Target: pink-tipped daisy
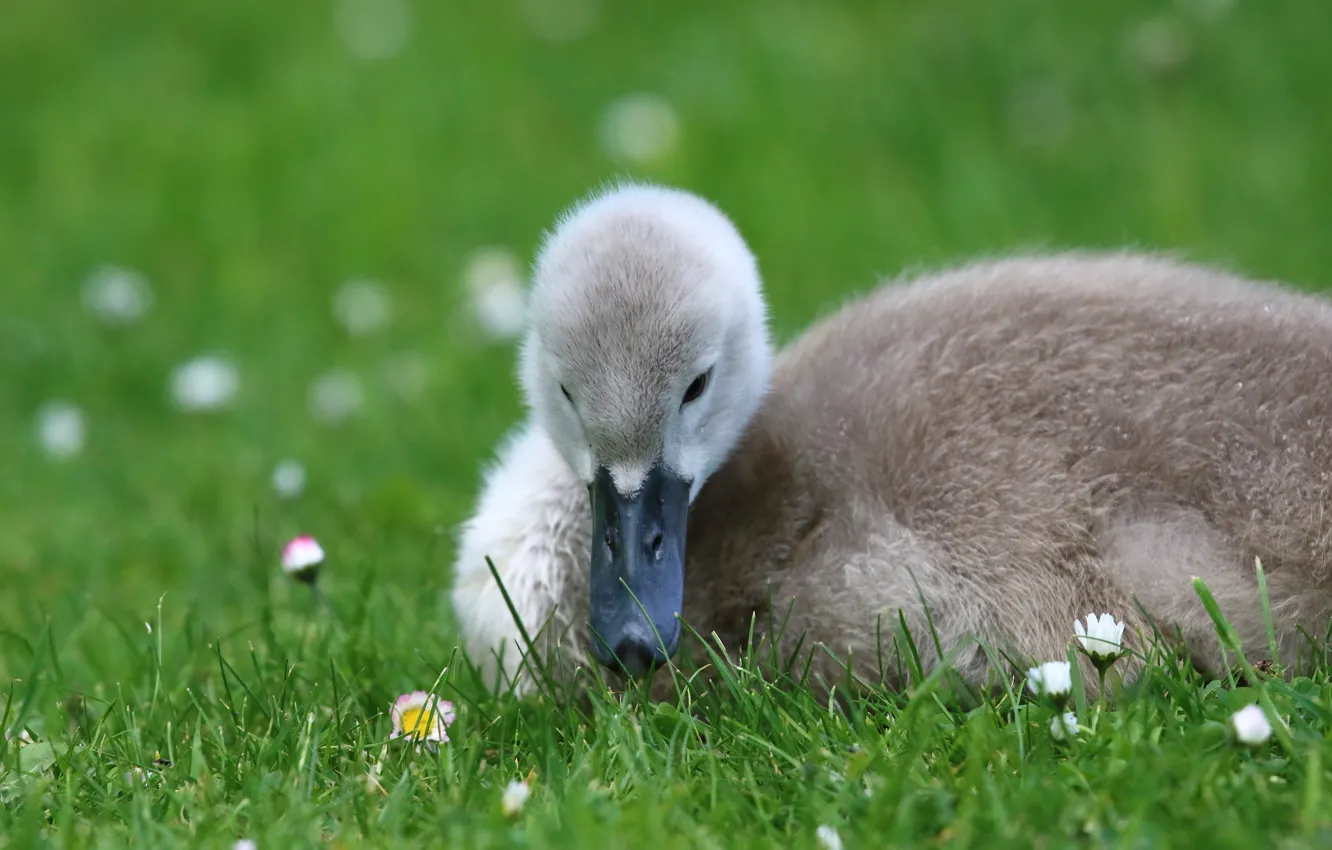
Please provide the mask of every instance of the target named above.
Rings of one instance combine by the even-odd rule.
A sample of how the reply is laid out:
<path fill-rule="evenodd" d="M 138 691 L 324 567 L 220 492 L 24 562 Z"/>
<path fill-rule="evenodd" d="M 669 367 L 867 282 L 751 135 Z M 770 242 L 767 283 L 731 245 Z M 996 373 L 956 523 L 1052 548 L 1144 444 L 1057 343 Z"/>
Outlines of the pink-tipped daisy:
<path fill-rule="evenodd" d="M 281 555 L 282 569 L 288 574 L 305 582 L 313 582 L 325 556 L 322 547 L 311 535 L 301 535 L 290 540 L 283 548 Z"/>
<path fill-rule="evenodd" d="M 393 706 L 391 713 L 393 725 L 392 738 L 405 737 L 432 747 L 438 743 L 448 742 L 447 728 L 454 720 L 456 715 L 452 704 L 424 691 L 415 691 L 398 697 Z"/>

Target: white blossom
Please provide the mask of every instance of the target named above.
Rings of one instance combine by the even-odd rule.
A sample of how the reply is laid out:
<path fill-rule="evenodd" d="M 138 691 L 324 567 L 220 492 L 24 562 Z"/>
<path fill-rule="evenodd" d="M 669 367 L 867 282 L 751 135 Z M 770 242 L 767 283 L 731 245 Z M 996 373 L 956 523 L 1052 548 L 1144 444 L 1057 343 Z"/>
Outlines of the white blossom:
<path fill-rule="evenodd" d="M 84 282 L 82 296 L 85 306 L 105 323 L 113 325 L 126 325 L 137 321 L 151 309 L 153 302 L 153 295 L 145 277 L 137 271 L 113 265 L 105 265 L 95 269 Z"/>
<path fill-rule="evenodd" d="M 303 492 L 306 482 L 306 470 L 298 460 L 288 458 L 279 462 L 273 470 L 271 482 L 273 489 L 280 497 L 289 499 L 298 496 Z"/>
<path fill-rule="evenodd" d="M 482 332 L 491 339 L 500 340 L 510 339 L 521 333 L 526 320 L 527 294 L 519 261 L 512 251 L 502 246 L 489 245 L 477 248 L 467 258 L 463 271 L 463 281 L 470 300 L 471 311 Z"/>
<path fill-rule="evenodd" d="M 293 538 L 282 549 L 281 562 L 284 571 L 293 575 L 307 574 L 315 569 L 323 562 L 325 554 L 319 543 L 311 535 L 304 535 Z"/>
<path fill-rule="evenodd" d="M 1075 712 L 1065 712 L 1052 718 L 1050 729 L 1051 736 L 1056 740 L 1061 740 L 1078 734 L 1078 722 Z"/>
<path fill-rule="evenodd" d="M 1231 718 L 1231 724 L 1238 740 L 1242 743 L 1250 745 L 1258 745 L 1267 741 L 1272 733 L 1272 727 L 1263 709 L 1255 704 L 1250 704 L 1236 712 Z"/>
<path fill-rule="evenodd" d="M 603 116 L 601 124 L 601 139 L 604 149 L 615 159 L 640 164 L 646 164 L 662 160 L 676 148 L 680 134 L 679 121 L 676 111 L 670 103 L 658 95 L 650 93 L 637 93 L 625 96 L 611 103 Z"/>
<path fill-rule="evenodd" d="M 364 405 L 365 395 L 361 381 L 355 374 L 344 370 L 335 370 L 326 373 L 315 380 L 311 385 L 308 396 L 308 408 L 313 416 L 323 422 L 330 424 L 340 423 L 358 411 Z"/>
<path fill-rule="evenodd" d="M 1048 696 L 1056 699 L 1066 697 L 1071 690 L 1072 686 L 1070 663 L 1066 661 L 1045 662 L 1037 667 L 1028 670 L 1028 685 L 1032 692 L 1039 696 Z"/>
<path fill-rule="evenodd" d="M 513 780 L 505 788 L 502 799 L 502 811 L 507 816 L 516 815 L 522 811 L 530 794 L 530 787 L 526 781 Z"/>
<path fill-rule="evenodd" d="M 383 284 L 375 280 L 364 278 L 354 278 L 344 283 L 334 295 L 332 307 L 334 315 L 351 336 L 360 336 L 382 329 L 390 323 L 392 310 L 388 292 Z"/>
<path fill-rule="evenodd" d="M 232 362 L 220 356 L 207 355 L 195 358 L 179 366 L 173 371 L 170 381 L 170 392 L 175 405 L 184 411 L 197 412 L 218 409 L 229 404 L 238 392 L 240 381 L 238 371 Z"/>
<path fill-rule="evenodd" d="M 68 401 L 54 400 L 43 404 L 37 413 L 37 424 L 38 438 L 43 449 L 47 455 L 55 459 L 62 460 L 73 457 L 81 452 L 86 441 L 86 421 L 82 409 Z"/>
<path fill-rule="evenodd" d="M 1123 653 L 1122 637 L 1125 626 L 1124 622 L 1117 622 L 1111 614 L 1106 613 L 1099 616 L 1089 613 L 1086 618 L 1086 625 L 1080 620 L 1075 620 L 1075 632 L 1083 648 L 1097 661 L 1113 661 Z"/>
<path fill-rule="evenodd" d="M 418 690 L 398 697 L 391 709 L 392 728 L 391 738 L 406 738 L 433 748 L 439 743 L 448 743 L 447 727 L 457 718 L 453 704 L 425 691 Z"/>
<path fill-rule="evenodd" d="M 824 850 L 842 850 L 843 845 L 837 830 L 831 825 L 824 824 L 817 827 L 816 832 L 816 839 L 820 847 Z"/>

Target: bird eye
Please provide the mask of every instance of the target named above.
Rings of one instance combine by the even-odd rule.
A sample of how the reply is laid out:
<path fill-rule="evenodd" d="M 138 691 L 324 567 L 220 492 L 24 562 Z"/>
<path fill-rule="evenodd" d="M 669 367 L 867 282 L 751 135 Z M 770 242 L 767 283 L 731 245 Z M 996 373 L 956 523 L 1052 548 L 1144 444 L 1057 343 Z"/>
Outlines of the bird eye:
<path fill-rule="evenodd" d="M 711 370 L 698 375 L 692 382 L 687 389 L 683 398 L 682 405 L 687 405 L 698 399 L 706 389 L 709 381 Z"/>
<path fill-rule="evenodd" d="M 569 402 L 571 404 L 573 404 L 573 399 L 570 393 L 565 386 L 561 384 L 560 388 L 564 396 Z"/>

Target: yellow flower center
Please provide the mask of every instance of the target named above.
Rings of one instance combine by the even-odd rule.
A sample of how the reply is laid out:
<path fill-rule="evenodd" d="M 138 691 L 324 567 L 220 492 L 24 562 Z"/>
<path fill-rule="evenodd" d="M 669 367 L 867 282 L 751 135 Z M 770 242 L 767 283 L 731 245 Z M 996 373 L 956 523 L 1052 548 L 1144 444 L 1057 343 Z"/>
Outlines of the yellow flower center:
<path fill-rule="evenodd" d="M 402 727 L 404 735 L 420 739 L 424 739 L 429 733 L 431 729 L 430 721 L 431 715 L 429 706 L 407 708 L 402 715 Z"/>

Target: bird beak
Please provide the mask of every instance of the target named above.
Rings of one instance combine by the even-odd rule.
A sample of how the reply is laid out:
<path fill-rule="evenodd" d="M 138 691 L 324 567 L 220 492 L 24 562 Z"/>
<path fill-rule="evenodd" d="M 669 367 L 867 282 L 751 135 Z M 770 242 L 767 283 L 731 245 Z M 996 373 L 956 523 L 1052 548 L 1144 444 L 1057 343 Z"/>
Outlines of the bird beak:
<path fill-rule="evenodd" d="M 636 494 L 626 497 L 618 491 L 607 468 L 600 468 L 590 488 L 593 518 L 589 623 L 592 629 L 593 653 L 604 666 L 630 676 L 642 676 L 667 662 L 677 649 L 684 584 L 684 558 L 690 483 L 658 462 L 650 470 Z"/>

